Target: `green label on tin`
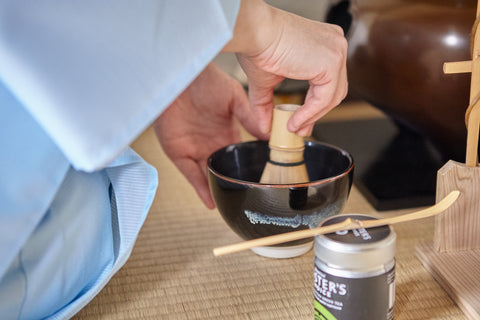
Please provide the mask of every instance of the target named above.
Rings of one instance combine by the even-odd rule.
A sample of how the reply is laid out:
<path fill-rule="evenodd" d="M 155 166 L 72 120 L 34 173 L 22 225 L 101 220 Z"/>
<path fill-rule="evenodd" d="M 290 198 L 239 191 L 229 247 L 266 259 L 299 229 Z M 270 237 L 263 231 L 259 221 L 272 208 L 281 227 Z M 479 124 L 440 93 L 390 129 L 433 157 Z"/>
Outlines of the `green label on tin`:
<path fill-rule="evenodd" d="M 387 272 L 374 276 L 359 278 L 347 278 L 333 275 L 321 270 L 316 263 L 314 270 L 314 304 L 315 320 L 393 320 L 393 313 L 395 289 L 395 271 L 394 267 Z"/>
<path fill-rule="evenodd" d="M 314 304 L 315 311 L 314 309 L 315 320 L 337 320 L 337 318 L 332 315 L 324 306 L 317 301 L 315 299 Z"/>

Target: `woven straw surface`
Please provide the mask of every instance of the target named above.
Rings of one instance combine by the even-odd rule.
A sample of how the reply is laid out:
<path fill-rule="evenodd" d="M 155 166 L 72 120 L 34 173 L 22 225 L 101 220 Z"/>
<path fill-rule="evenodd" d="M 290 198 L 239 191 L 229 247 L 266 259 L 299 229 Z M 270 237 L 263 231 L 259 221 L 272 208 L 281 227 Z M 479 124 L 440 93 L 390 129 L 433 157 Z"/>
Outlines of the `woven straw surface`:
<path fill-rule="evenodd" d="M 208 210 L 201 204 L 192 188 L 161 151 L 152 129 L 148 129 L 135 143 L 134 147 L 144 158 L 158 168 L 160 184 L 155 201 L 130 259 L 93 301 L 78 314 L 74 319 L 302 319 L 313 319 L 313 250 L 299 258 L 278 260 L 260 257 L 249 251 L 218 257 L 213 257 L 212 248 L 238 242 L 240 238 L 231 231 L 216 210 Z M 433 232 L 433 218 L 394 226 L 398 236 L 397 251 L 395 319 L 465 319 L 464 315 L 421 264 L 415 255 L 415 244 L 432 239 Z M 377 213 L 354 187 L 343 213 L 365 213 L 380 216 L 390 216 L 412 211 L 407 210 Z"/>

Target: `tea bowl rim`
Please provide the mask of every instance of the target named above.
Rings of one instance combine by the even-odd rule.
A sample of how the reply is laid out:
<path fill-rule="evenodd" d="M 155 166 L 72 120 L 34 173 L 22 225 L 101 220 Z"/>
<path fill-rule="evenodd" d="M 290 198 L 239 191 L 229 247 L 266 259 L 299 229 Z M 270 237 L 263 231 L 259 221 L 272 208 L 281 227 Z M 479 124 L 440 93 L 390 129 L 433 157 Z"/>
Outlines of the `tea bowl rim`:
<path fill-rule="evenodd" d="M 338 180 L 349 174 L 354 168 L 355 162 L 353 157 L 349 152 L 342 148 L 322 141 L 305 140 L 305 146 L 317 145 L 321 145 L 338 151 L 349 160 L 349 164 L 347 168 L 337 175 L 318 180 L 300 183 L 288 184 L 272 184 L 248 181 L 237 179 L 223 175 L 214 169 L 211 164 L 213 160 L 214 155 L 228 148 L 232 148 L 237 146 L 251 144 L 267 144 L 267 141 L 259 140 L 252 140 L 228 145 L 218 149 L 209 156 L 207 160 L 207 166 L 208 172 L 221 179 L 232 183 L 255 187 L 278 188 L 299 188 L 319 185 L 329 183 L 333 181 Z"/>

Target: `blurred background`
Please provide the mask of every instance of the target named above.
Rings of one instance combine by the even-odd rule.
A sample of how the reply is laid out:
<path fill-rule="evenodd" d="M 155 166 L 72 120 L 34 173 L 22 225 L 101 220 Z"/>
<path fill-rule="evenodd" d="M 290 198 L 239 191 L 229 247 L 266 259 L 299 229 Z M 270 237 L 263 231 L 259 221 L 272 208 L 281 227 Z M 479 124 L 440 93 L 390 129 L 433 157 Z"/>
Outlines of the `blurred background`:
<path fill-rule="evenodd" d="M 436 173 L 447 160 L 464 162 L 466 145 L 465 112 L 469 103 L 470 74 L 443 74 L 443 62 L 470 60 L 470 40 L 476 13 L 476 0 L 311 0 L 267 0 L 271 5 L 313 20 L 337 24 L 343 28 L 349 44 L 347 63 L 349 83 L 349 94 L 342 104 L 317 123 L 312 138 L 328 142 L 343 148 L 353 155 L 356 165 L 354 182 L 362 193 L 377 210 L 388 210 L 428 205 L 435 203 Z M 307 82 L 287 79 L 275 89 L 277 102 L 302 104 L 308 86 Z M 247 87 L 246 77 L 232 54 L 221 54 L 214 60 L 220 67 Z"/>

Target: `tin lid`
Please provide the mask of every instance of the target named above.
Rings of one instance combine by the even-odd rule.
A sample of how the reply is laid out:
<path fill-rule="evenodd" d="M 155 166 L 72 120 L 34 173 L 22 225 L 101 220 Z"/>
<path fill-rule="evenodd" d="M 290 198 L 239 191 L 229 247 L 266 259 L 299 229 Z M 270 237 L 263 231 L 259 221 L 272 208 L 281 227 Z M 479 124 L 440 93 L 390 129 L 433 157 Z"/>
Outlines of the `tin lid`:
<path fill-rule="evenodd" d="M 316 257 L 326 264 L 332 267 L 359 270 L 374 269 L 389 263 L 394 259 L 396 248 L 396 235 L 393 229 L 389 226 L 381 226 L 379 227 L 364 229 L 357 229 L 346 231 L 337 231 L 339 232 L 323 235 L 319 235 L 315 237 L 315 253 Z M 346 214 L 334 216 L 322 222 L 321 225 L 325 226 L 341 222 L 348 218 L 360 220 L 371 220 L 376 218 L 371 216 L 360 214 Z"/>

